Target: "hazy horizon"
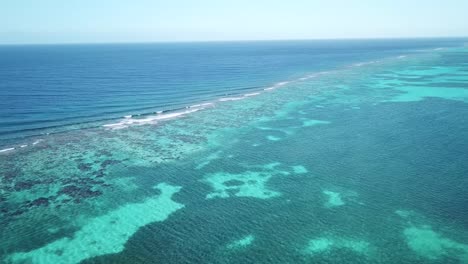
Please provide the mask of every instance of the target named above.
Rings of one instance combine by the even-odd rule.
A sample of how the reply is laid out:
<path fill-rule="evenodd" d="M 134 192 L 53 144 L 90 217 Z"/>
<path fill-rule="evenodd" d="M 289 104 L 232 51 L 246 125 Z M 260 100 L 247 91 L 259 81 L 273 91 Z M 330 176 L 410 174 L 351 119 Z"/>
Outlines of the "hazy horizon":
<path fill-rule="evenodd" d="M 409 3 L 401 0 L 373 2 L 369 0 L 359 1 L 343 1 L 335 0 L 324 3 L 300 0 L 289 3 L 278 1 L 262 1 L 250 2 L 246 0 L 231 2 L 182 0 L 168 3 L 155 1 L 141 0 L 130 2 L 120 0 L 95 2 L 88 0 L 63 2 L 55 0 L 40 1 L 22 0 L 0 4 L 0 44 L 63 44 L 183 42 L 289 40 L 409 38 L 455 38 L 468 36 L 468 24 L 465 20 L 465 10 L 468 10 L 468 2 L 454 0 L 444 1 L 414 1 Z"/>
<path fill-rule="evenodd" d="M 169 40 L 153 41 L 120 41 L 108 42 L 104 41 L 100 42 L 67 42 L 33 43 L 0 43 L 0 46 L 12 46 L 35 45 L 113 45 L 113 44 L 117 45 L 122 44 L 122 45 L 129 44 L 168 44 L 172 43 L 177 44 L 202 43 L 224 43 L 247 42 L 280 42 L 299 41 L 297 42 L 306 41 L 362 41 L 383 40 L 381 41 L 390 40 L 411 40 L 438 39 L 468 39 L 468 35 L 466 36 L 441 36 L 433 37 L 435 36 L 413 37 L 388 37 L 366 38 L 365 37 L 359 38 L 321 38 L 299 39 L 255 39 L 213 40 L 179 40 L 173 41 Z"/>

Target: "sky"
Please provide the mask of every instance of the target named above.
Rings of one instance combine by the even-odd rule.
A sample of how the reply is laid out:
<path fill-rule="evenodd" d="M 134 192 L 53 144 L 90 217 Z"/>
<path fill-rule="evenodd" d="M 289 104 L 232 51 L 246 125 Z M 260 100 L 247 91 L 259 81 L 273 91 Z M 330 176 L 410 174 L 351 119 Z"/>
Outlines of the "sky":
<path fill-rule="evenodd" d="M 289 39 L 379 38 L 435 37 L 468 36 L 468 0 L 278 0 L 111 0 L 0 0 L 0 44 L 65 43 L 153 42 L 182 41 L 272 40 Z"/>

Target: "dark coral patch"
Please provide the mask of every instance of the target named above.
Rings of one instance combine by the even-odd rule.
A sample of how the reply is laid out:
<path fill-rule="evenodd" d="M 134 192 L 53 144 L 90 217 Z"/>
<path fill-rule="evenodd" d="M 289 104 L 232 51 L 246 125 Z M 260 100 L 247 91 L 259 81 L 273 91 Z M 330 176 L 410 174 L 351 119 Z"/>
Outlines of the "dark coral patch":
<path fill-rule="evenodd" d="M 101 166 L 103 167 L 107 167 L 109 165 L 121 163 L 117 160 L 104 160 L 106 161 L 102 162 Z"/>
<path fill-rule="evenodd" d="M 175 137 L 179 140 L 183 142 L 190 143 L 192 143 L 197 142 L 195 138 L 193 136 L 183 135 L 178 135 L 180 136 Z"/>
<path fill-rule="evenodd" d="M 10 216 L 18 216 L 26 212 L 25 210 L 19 209 L 15 211 L 11 213 L 10 212 Z"/>
<path fill-rule="evenodd" d="M 15 171 L 6 171 L 1 174 L 3 179 L 7 181 L 10 181 L 17 177 L 19 175 L 19 171 L 17 170 L 13 170 Z"/>
<path fill-rule="evenodd" d="M 231 186 L 240 186 L 244 184 L 244 182 L 239 180 L 228 180 L 230 181 L 225 181 L 223 184 L 226 186 L 230 187 Z"/>
<path fill-rule="evenodd" d="M 15 191 L 27 190 L 31 189 L 34 185 L 38 183 L 39 182 L 33 181 L 20 181 L 22 182 L 17 182 L 14 187 Z"/>
<path fill-rule="evenodd" d="M 251 185 L 254 185 L 258 182 L 255 180 L 248 180 L 247 183 Z"/>
<path fill-rule="evenodd" d="M 46 179 L 36 180 L 29 180 L 19 181 L 15 183 L 13 189 L 16 191 L 28 190 L 32 189 L 35 185 L 42 184 L 50 184 L 54 182 L 54 179 L 50 178 Z M 39 177 L 40 179 L 40 176 L 36 176 Z"/>
<path fill-rule="evenodd" d="M 36 199 L 31 202 L 30 203 L 31 206 L 48 206 L 49 204 L 49 199 L 44 197 L 39 197 L 41 198 Z"/>
<path fill-rule="evenodd" d="M 104 171 L 103 169 L 100 169 L 96 172 L 92 174 L 96 177 L 103 177 L 105 176 Z"/>
<path fill-rule="evenodd" d="M 237 189 L 227 189 L 226 192 L 227 192 L 229 196 L 235 196 L 238 191 Z"/>
<path fill-rule="evenodd" d="M 78 169 L 82 171 L 88 171 L 92 169 L 90 168 L 92 168 L 90 164 L 85 163 L 81 163 L 78 165 Z"/>
<path fill-rule="evenodd" d="M 96 153 L 100 156 L 112 156 L 112 153 L 110 151 L 104 150 L 100 150 Z"/>
<path fill-rule="evenodd" d="M 61 194 L 65 194 L 76 199 L 85 198 L 97 197 L 103 194 L 102 191 L 98 190 L 94 191 L 88 186 L 84 186 L 80 187 L 73 185 L 69 185 L 64 187 L 58 192 Z"/>
<path fill-rule="evenodd" d="M 76 186 L 72 185 L 68 185 L 64 187 L 58 192 L 62 194 L 66 194 L 70 196 L 75 196 L 75 193 L 78 193 L 80 190 L 80 188 Z"/>
<path fill-rule="evenodd" d="M 45 179 L 40 181 L 41 184 L 50 184 L 54 182 L 54 179 L 50 178 L 49 179 Z"/>
<path fill-rule="evenodd" d="M 85 191 L 81 193 L 81 197 L 86 198 L 96 197 L 102 195 L 103 193 L 103 192 L 99 190 L 93 191 L 89 189 L 85 190 Z"/>

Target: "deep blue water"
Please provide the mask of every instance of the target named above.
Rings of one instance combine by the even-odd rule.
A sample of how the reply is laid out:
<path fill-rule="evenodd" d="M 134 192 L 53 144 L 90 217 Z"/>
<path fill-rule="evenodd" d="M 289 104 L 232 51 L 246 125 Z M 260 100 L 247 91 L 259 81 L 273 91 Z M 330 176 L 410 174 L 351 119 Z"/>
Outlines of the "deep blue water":
<path fill-rule="evenodd" d="M 46 45 L 0 46 L 0 141 L 11 142 L 5 140 L 75 128 L 96 125 L 93 121 L 102 121 L 129 115 L 152 113 L 156 111 L 177 109 L 201 102 L 208 101 L 227 95 L 238 94 L 267 87 L 279 82 L 291 80 L 315 72 L 333 69 L 356 63 L 365 62 L 397 55 L 419 52 L 425 49 L 460 45 L 460 39 L 415 39 L 411 40 L 341 40 L 195 43 L 84 45 Z"/>

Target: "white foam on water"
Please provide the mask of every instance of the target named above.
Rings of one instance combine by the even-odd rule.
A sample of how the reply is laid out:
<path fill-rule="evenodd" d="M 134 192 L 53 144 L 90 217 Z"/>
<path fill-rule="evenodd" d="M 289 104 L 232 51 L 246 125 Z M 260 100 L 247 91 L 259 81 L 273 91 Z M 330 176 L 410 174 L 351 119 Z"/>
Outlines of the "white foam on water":
<path fill-rule="evenodd" d="M 310 74 L 304 77 L 302 77 L 296 80 L 300 81 L 303 81 L 318 77 L 318 76 L 323 75 L 329 72 L 319 72 L 317 73 Z"/>
<path fill-rule="evenodd" d="M 313 78 L 319 77 L 319 76 L 328 74 L 332 72 L 333 71 L 323 71 L 321 72 L 313 73 L 299 79 L 297 80 L 307 80 Z"/>
<path fill-rule="evenodd" d="M 124 118 L 131 118 L 133 116 L 131 115 L 128 115 L 124 116 Z"/>
<path fill-rule="evenodd" d="M 187 107 L 190 108 L 196 108 L 203 107 L 212 106 L 215 104 L 213 103 L 210 102 L 206 103 L 197 104 Z"/>
<path fill-rule="evenodd" d="M 43 141 L 43 139 L 39 139 L 35 141 L 32 143 L 32 145 L 36 145 Z"/>
<path fill-rule="evenodd" d="M 328 74 L 334 71 L 323 71 L 316 74 L 319 75 L 323 75 Z"/>
<path fill-rule="evenodd" d="M 260 93 L 261 92 L 257 92 L 253 93 L 249 93 L 243 95 L 246 97 L 249 97 L 259 95 Z"/>
<path fill-rule="evenodd" d="M 8 152 L 11 151 L 15 149 L 14 147 L 10 148 L 2 149 L 1 148 L 0 153 Z"/>
<path fill-rule="evenodd" d="M 117 129 L 121 129 L 126 128 L 133 125 L 138 125 L 155 124 L 159 121 L 177 118 L 200 110 L 204 108 L 195 108 L 188 110 L 184 111 L 165 114 L 160 113 L 155 116 L 151 116 L 144 118 L 138 118 L 127 117 L 120 121 L 120 122 L 108 124 L 103 125 L 103 127 L 114 130 Z"/>
<path fill-rule="evenodd" d="M 367 65 L 373 64 L 379 61 L 368 61 L 370 62 L 366 62 L 356 63 L 350 66 L 359 67 Z"/>
<path fill-rule="evenodd" d="M 247 98 L 243 96 L 241 97 L 230 97 L 220 98 L 219 100 L 220 102 L 231 101 L 235 101 L 244 99 Z"/>
<path fill-rule="evenodd" d="M 21 145 L 20 148 L 24 148 L 28 146 L 29 145 Z"/>
<path fill-rule="evenodd" d="M 200 108 L 195 108 L 195 109 L 183 111 L 184 112 L 180 112 L 165 114 L 161 114 L 153 118 L 155 120 L 163 120 L 175 118 L 191 113 L 201 110 Z"/>
<path fill-rule="evenodd" d="M 277 89 L 275 88 L 277 88 L 281 87 L 291 82 L 289 81 L 282 81 L 284 82 L 279 82 L 269 87 L 262 89 L 266 91 Z"/>
<path fill-rule="evenodd" d="M 407 55 L 402 55 L 398 56 L 398 59 L 402 59 L 407 57 Z"/>
<path fill-rule="evenodd" d="M 155 123 L 156 122 L 154 119 L 154 118 L 149 117 L 147 118 L 139 119 L 127 118 L 117 123 L 107 124 L 103 125 L 103 127 L 111 129 L 119 129 L 126 128 L 131 125 L 138 125 Z"/>

